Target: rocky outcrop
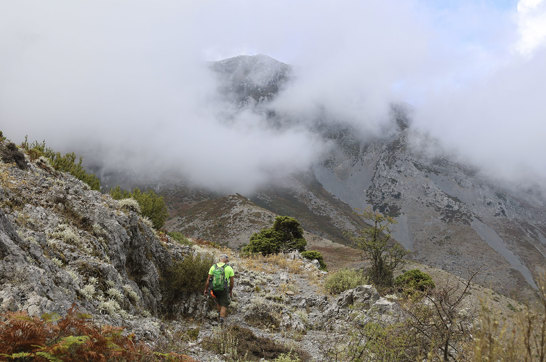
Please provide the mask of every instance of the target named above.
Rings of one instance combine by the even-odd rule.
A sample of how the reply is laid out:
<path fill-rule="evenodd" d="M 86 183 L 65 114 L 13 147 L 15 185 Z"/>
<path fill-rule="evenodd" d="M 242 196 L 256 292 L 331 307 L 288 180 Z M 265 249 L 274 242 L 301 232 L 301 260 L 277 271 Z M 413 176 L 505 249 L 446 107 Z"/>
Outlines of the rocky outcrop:
<path fill-rule="evenodd" d="M 23 168 L 13 163 L 0 162 L 0 312 L 26 310 L 32 315 L 55 312 L 63 315 L 73 303 L 82 310 L 116 325 L 129 324 L 146 317 L 162 315 L 162 289 L 160 281 L 162 270 L 189 252 L 189 248 L 180 246 L 166 237 L 160 238 L 152 228 L 150 223 L 135 211 L 107 195 L 91 190 L 87 185 L 68 174 L 54 171 L 43 158 L 34 163 L 26 159 L 27 167 Z"/>

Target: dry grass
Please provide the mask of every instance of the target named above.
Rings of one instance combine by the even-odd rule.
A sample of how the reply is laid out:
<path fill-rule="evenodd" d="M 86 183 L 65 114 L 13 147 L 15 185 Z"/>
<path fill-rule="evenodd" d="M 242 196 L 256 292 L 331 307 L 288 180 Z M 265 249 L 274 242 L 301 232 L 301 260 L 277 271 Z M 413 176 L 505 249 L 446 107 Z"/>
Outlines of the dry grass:
<path fill-rule="evenodd" d="M 11 175 L 9 171 L 9 166 L 1 162 L 0 163 L 0 185 L 4 188 L 10 189 L 11 190 L 15 188 L 16 184 L 15 180 Z"/>
<path fill-rule="evenodd" d="M 474 339 L 467 353 L 472 356 L 472 360 L 479 361 L 538 361 L 542 362 L 546 361 L 546 274 L 542 274 L 538 281 L 539 286 L 538 293 L 539 302 L 533 306 L 525 306 L 511 318 L 504 316 L 485 302 L 482 302 L 482 308 L 479 320 L 475 328 Z"/>
<path fill-rule="evenodd" d="M 292 283 L 281 283 L 278 288 L 278 292 L 282 293 L 283 294 L 288 294 L 292 293 L 296 294 L 298 293 L 298 289 L 296 285 Z"/>
<path fill-rule="evenodd" d="M 242 266 L 249 270 L 258 272 L 273 273 L 281 270 L 286 271 L 292 274 L 301 274 L 304 270 L 304 264 L 302 260 L 296 259 L 289 259 L 285 254 L 275 254 L 264 256 L 259 254 L 257 255 L 253 255 L 240 259 Z"/>
<path fill-rule="evenodd" d="M 319 251 L 323 256 L 324 261 L 327 265 L 328 271 L 335 271 L 346 268 L 355 268 L 360 266 L 363 262 L 362 251 L 337 243 L 331 241 L 311 234 L 306 234 L 307 243 L 308 241 L 307 249 Z"/>

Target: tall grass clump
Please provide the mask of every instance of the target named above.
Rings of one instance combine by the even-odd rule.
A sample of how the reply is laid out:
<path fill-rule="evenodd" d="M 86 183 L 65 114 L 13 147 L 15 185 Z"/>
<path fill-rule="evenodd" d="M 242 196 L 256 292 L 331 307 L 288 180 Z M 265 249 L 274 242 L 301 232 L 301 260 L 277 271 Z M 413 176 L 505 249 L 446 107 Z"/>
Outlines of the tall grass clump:
<path fill-rule="evenodd" d="M 346 290 L 352 289 L 360 285 L 368 284 L 368 278 L 360 271 L 353 269 L 342 269 L 328 276 L 325 283 L 325 287 L 327 291 L 331 294 L 337 294 L 341 293 Z"/>
<path fill-rule="evenodd" d="M 475 327 L 472 349 L 469 353 L 477 361 L 538 361 L 542 362 L 546 361 L 546 273 L 538 277 L 538 301 L 535 305 L 525 306 L 510 319 L 503 317 L 483 301 L 479 319 Z"/>
<path fill-rule="evenodd" d="M 192 245 L 192 242 L 181 233 L 180 232 L 172 231 L 174 232 L 169 232 L 167 235 L 176 240 L 179 244 L 184 245 Z"/>

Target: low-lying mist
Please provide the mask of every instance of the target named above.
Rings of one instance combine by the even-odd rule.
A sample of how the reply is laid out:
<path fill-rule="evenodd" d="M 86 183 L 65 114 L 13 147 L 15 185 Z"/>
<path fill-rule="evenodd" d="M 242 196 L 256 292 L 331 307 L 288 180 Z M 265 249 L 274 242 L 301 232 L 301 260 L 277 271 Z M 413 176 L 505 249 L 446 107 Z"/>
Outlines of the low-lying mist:
<path fill-rule="evenodd" d="M 546 178 L 545 105 L 541 97 L 546 91 L 546 53 L 540 41 L 518 53 L 528 36 L 526 18 L 516 17 L 516 9 L 499 9 L 488 3 L 477 5 L 467 0 L 452 9 L 433 7 L 425 1 L 302 1 L 160 1 L 152 3 L 144 1 L 42 2 L 24 0 L 0 3 L 0 129 L 16 142 L 25 138 L 44 140 L 55 149 L 80 153 L 88 164 L 96 166 L 105 174 L 115 170 L 141 176 L 142 182 L 183 180 L 213 190 L 247 193 L 312 165 L 332 146 L 305 126 L 319 117 L 352 124 L 363 135 L 380 133 L 388 119 L 392 102 L 409 103 L 413 109 L 413 125 L 418 132 L 437 138 L 445 149 L 495 177 L 518 182 Z M 264 115 L 250 107 L 235 107 L 217 94 L 219 85 L 207 62 L 237 55 L 264 53 L 293 66 L 293 77 L 268 107 L 291 126 L 280 129 L 271 126 Z M 544 13 L 544 4 L 532 9 L 536 17 Z"/>

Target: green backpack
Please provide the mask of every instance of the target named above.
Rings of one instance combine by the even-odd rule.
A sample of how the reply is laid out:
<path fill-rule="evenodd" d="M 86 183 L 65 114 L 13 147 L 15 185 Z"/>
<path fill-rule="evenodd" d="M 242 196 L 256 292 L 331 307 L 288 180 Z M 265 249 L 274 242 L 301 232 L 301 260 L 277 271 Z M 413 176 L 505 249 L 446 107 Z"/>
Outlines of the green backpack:
<path fill-rule="evenodd" d="M 222 291 L 227 289 L 227 280 L 225 276 L 225 269 L 224 269 L 227 265 L 228 264 L 224 264 L 221 268 L 216 264 L 215 263 L 214 268 L 212 275 L 212 290 L 215 291 Z"/>

